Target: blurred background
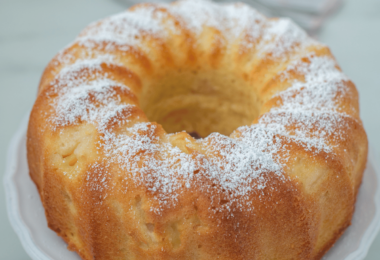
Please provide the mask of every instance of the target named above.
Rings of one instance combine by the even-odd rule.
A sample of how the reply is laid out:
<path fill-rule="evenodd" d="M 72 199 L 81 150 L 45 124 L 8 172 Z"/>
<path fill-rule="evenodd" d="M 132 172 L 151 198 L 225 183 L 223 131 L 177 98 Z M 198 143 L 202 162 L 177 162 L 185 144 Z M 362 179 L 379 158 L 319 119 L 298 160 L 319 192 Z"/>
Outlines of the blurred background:
<path fill-rule="evenodd" d="M 70 0 L 61 1 L 40 0 L 0 0 L 0 172 L 4 173 L 8 144 L 23 117 L 30 111 L 34 101 L 39 80 L 44 68 L 52 57 L 74 39 L 77 34 L 90 22 L 121 11 L 138 0 Z M 380 166 L 380 25 L 380 0 L 242 0 L 269 16 L 286 16 L 291 17 L 311 35 L 329 46 L 343 70 L 355 82 L 360 94 L 361 116 L 371 145 L 377 153 L 377 162 Z M 30 259 L 23 249 L 16 235 L 9 224 L 5 204 L 4 185 L 0 185 L 0 259 L 11 260 L 26 260 Z M 380 235 L 378 235 L 371 247 L 366 260 L 380 260 Z M 146 2 L 158 2 L 153 0 Z"/>

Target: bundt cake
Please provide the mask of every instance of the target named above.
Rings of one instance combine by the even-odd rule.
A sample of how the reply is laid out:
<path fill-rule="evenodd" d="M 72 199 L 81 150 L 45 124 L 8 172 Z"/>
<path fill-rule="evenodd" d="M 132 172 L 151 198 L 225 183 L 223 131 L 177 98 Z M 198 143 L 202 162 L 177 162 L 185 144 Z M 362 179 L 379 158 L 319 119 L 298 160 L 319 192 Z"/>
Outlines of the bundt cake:
<path fill-rule="evenodd" d="M 167 4 L 139 4 L 122 13 L 91 24 L 67 47 L 56 55 L 45 70 L 40 83 L 37 99 L 31 112 L 27 136 L 27 153 L 31 177 L 37 186 L 44 206 L 49 227 L 66 241 L 70 250 L 74 250 L 85 260 L 124 259 L 196 259 L 200 260 L 219 259 L 320 259 L 350 224 L 367 157 L 367 138 L 359 116 L 358 93 L 353 83 L 344 75 L 327 47 L 308 37 L 306 33 L 288 19 L 268 19 L 245 4 L 216 4 L 209 1 L 186 0 Z"/>

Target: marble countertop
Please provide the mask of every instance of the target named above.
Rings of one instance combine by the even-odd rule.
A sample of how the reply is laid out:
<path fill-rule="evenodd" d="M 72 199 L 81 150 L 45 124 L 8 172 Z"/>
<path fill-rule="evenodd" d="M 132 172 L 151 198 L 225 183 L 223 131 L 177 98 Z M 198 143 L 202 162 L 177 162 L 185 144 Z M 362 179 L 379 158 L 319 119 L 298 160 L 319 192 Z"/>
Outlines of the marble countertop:
<path fill-rule="evenodd" d="M 31 108 L 35 99 L 37 87 L 42 71 L 51 58 L 74 38 L 88 23 L 111 14 L 122 11 L 125 7 L 121 2 L 109 0 L 70 0 L 60 1 L 38 0 L 31 1 L 23 0 L 0 0 L 0 169 L 5 170 L 7 148 L 10 139 L 17 128 L 22 118 Z M 329 45 L 343 70 L 355 82 L 360 94 L 361 116 L 372 147 L 380 154 L 380 98 L 380 0 L 346 0 L 341 9 L 328 20 L 319 33 L 319 40 Z M 10 226 L 5 208 L 5 196 L 2 184 L 0 190 L 0 259 L 30 259 L 23 249 L 16 235 Z M 366 260 L 372 260 L 379 259 L 380 251 L 380 234 L 371 247 Z"/>

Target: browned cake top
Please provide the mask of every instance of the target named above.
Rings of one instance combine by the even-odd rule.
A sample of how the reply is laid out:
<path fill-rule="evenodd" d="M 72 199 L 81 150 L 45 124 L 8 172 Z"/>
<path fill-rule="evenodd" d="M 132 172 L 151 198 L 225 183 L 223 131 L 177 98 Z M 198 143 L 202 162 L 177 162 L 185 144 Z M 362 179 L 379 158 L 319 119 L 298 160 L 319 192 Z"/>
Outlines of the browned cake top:
<path fill-rule="evenodd" d="M 82 47 L 86 53 L 94 53 L 72 63 L 69 55 L 62 53 L 59 62 L 67 65 L 56 74 L 53 86 L 47 94 L 55 97 L 52 106 L 53 113 L 49 120 L 54 129 L 85 122 L 95 125 L 102 137 L 97 149 L 105 155 L 104 160 L 106 166 L 116 162 L 136 184 L 146 186 L 148 190 L 154 193 L 159 206 L 153 210 L 159 212 L 161 206 L 175 204 L 178 194 L 195 186 L 203 190 L 218 190 L 228 195 L 226 202 L 219 207 L 228 209 L 231 203 L 240 209 L 251 210 L 249 194 L 264 189 L 268 184 L 268 174 L 273 174 L 282 181 L 288 178 L 282 173 L 288 158 L 289 143 L 295 143 L 311 153 L 325 152 L 328 156 L 334 153 L 334 147 L 345 138 L 344 131 L 347 127 L 344 118 L 356 116 L 357 110 L 349 114 L 342 112 L 338 99 L 346 93 L 348 79 L 340 70 L 334 59 L 329 56 L 319 56 L 312 52 L 304 56 L 303 50 L 320 44 L 309 38 L 305 33 L 289 20 L 285 19 L 268 20 L 254 10 L 239 4 L 219 5 L 203 1 L 181 1 L 173 5 L 149 5 L 116 15 L 90 25 L 73 43 Z M 103 71 L 104 66 L 123 66 L 113 54 L 98 54 L 94 49 L 97 43 L 106 43 L 105 50 L 113 49 L 126 50 L 139 45 L 145 34 L 164 41 L 170 38 L 169 33 L 176 34 L 178 25 L 167 20 L 167 16 L 174 16 L 181 25 L 194 35 L 200 34 L 204 26 L 217 29 L 222 35 L 232 43 L 244 32 L 246 36 L 244 42 L 245 48 L 251 48 L 255 42 L 256 56 L 260 58 L 270 55 L 278 60 L 287 59 L 289 52 L 299 56 L 274 75 L 281 81 L 290 80 L 291 86 L 275 94 L 270 98 L 278 99 L 266 113 L 262 113 L 255 124 L 240 127 L 229 136 L 214 132 L 202 140 L 186 139 L 187 144 L 199 153 L 186 153 L 169 141 L 171 134 L 158 134 L 157 124 L 146 121 L 131 124 L 121 132 L 114 129 L 119 125 L 124 125 L 134 114 L 135 109 L 139 107 L 138 102 L 124 102 L 121 97 L 123 93 L 136 99 L 134 90 Z M 109 190 L 107 177 L 102 177 L 101 184 Z M 290 73 L 303 76 L 300 78 L 289 77 Z M 141 45 L 145 50 L 149 54 L 149 47 Z"/>

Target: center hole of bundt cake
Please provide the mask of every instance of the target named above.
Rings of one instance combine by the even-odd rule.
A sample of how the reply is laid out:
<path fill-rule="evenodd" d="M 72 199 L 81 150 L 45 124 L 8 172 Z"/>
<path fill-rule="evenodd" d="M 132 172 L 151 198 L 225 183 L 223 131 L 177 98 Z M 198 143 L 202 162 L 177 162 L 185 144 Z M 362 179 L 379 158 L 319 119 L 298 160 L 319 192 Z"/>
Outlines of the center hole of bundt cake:
<path fill-rule="evenodd" d="M 168 72 L 149 80 L 144 83 L 143 89 L 139 100 L 142 108 L 150 121 L 160 123 L 168 133 L 174 133 L 182 131 L 186 131 L 194 137 L 200 138 L 208 136 L 211 132 L 218 132 L 224 135 L 230 135 L 237 127 L 245 125 L 250 125 L 259 114 L 260 102 L 252 86 L 245 80 L 241 77 L 225 71 L 215 70 L 202 70 L 198 69 L 190 70 L 179 69 L 177 70 Z"/>

